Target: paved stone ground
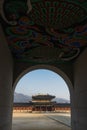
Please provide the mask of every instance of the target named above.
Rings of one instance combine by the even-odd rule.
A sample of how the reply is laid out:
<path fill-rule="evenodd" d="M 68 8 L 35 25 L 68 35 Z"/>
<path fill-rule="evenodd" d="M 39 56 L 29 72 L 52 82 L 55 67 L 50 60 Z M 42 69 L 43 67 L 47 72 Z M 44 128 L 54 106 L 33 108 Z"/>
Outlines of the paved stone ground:
<path fill-rule="evenodd" d="M 55 113 L 56 114 L 48 113 L 45 114 L 41 113 L 42 114 L 36 113 L 37 114 L 33 113 L 34 114 L 28 113 L 14 113 L 13 116 L 13 121 L 12 130 L 50 130 L 48 129 L 53 130 L 71 130 L 71 128 L 67 126 L 62 123 L 61 124 L 58 117 L 58 121 L 57 118 L 58 114 L 60 118 L 61 117 L 61 119 L 65 117 L 65 121 L 67 119 L 71 120 L 70 119 L 70 117 L 71 116 L 65 116 L 63 113 L 62 117 L 61 114 Z M 69 117 L 69 118 L 66 118 L 68 117 Z M 56 121 L 55 119 L 56 117 Z"/>
<path fill-rule="evenodd" d="M 53 113 L 49 113 L 51 114 L 46 114 L 47 116 L 48 117 L 55 120 L 56 121 L 57 121 L 63 124 L 67 124 L 65 125 L 71 127 L 71 118 L 70 120 L 71 116 L 70 118 L 70 113 L 55 113 L 57 114 Z"/>

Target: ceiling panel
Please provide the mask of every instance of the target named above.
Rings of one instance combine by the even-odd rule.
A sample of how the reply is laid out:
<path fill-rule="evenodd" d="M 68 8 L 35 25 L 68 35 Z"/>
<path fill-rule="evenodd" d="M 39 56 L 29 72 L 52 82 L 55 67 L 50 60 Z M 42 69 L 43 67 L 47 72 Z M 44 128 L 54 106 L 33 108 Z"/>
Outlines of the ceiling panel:
<path fill-rule="evenodd" d="M 7 41 L 9 47 L 12 53 L 14 59 L 18 62 L 32 62 L 36 63 L 61 62 L 66 62 L 71 61 L 78 57 L 83 50 L 84 50 L 87 45 L 87 4 L 86 0 L 30 0 L 5 0 L 3 1 L 1 0 L 1 15 L 0 20 L 2 24 L 3 28 Z"/>

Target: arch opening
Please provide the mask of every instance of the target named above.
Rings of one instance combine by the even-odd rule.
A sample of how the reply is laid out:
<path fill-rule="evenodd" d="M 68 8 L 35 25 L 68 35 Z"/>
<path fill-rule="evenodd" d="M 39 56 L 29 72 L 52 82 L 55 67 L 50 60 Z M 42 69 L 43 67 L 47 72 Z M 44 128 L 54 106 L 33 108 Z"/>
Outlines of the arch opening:
<path fill-rule="evenodd" d="M 43 67 L 39 68 L 38 67 L 32 68 L 31 69 L 24 72 L 25 73 L 25 75 L 28 75 L 28 73 L 26 72 L 32 73 L 36 71 L 48 71 L 52 73 L 55 73 L 56 76 L 56 78 L 57 76 L 60 77 L 60 76 L 58 76 L 58 72 L 54 71 L 55 70 L 55 66 L 54 69 L 48 69 L 48 67 L 47 68 L 45 67 L 45 69 L 43 69 Z M 42 92 L 41 91 L 36 91 L 36 92 L 32 93 L 33 96 L 34 94 L 38 94 L 38 93 L 41 94 L 42 93 L 42 94 L 48 94 L 49 95 L 49 94 L 55 95 L 52 89 L 52 93 L 51 93 L 47 91 L 47 93 L 46 93 L 46 91 L 44 92 L 44 90 L 42 90 Z M 67 88 L 66 89 L 68 89 L 67 93 L 68 92 L 68 99 L 70 100 L 70 95 L 69 95 L 70 94 L 70 88 L 68 88 L 68 86 L 66 84 Z M 67 111 L 67 108 L 65 108 L 65 110 L 63 111 L 63 109 L 60 110 L 61 112 L 66 112 Z M 47 108 L 46 109 L 42 108 L 43 111 L 46 111 L 47 112 Z M 24 110 L 22 106 L 22 110 L 21 110 L 23 113 Z M 19 80 L 21 76 L 24 74 L 21 74 L 21 76 L 19 76 Z M 31 112 L 28 109 L 27 112 Z M 62 74 L 62 78 L 64 75 L 61 73 Z M 66 82 L 61 78 L 63 80 L 63 82 Z M 42 109 L 39 107 L 39 109 Z M 69 83 L 69 81 L 67 81 Z M 56 91 L 58 91 L 57 89 Z M 62 72 L 60 71 L 60 72 Z M 66 79 L 67 80 L 67 78 Z M 49 88 L 50 89 L 50 87 Z M 42 111 L 40 110 L 40 111 Z M 59 110 L 58 111 L 59 112 Z M 56 72 L 56 73 L 55 72 Z M 27 73 L 27 74 L 26 73 Z M 66 77 L 67 77 L 67 76 Z M 52 77 L 51 78 L 52 78 Z M 18 80 L 18 79 L 17 80 Z M 49 79 L 48 79 L 49 80 Z M 31 84 L 31 83 L 30 84 Z M 36 83 L 35 83 L 36 84 Z M 17 86 L 16 86 L 17 87 Z M 40 88 L 39 88 L 40 89 Z M 16 90 L 16 89 L 15 89 Z M 37 107 L 36 108 L 37 108 Z M 70 110 L 70 109 L 69 109 Z M 56 112 L 57 112 L 57 111 Z"/>
<path fill-rule="evenodd" d="M 32 66 L 26 69 L 18 75 L 15 81 L 14 82 L 13 86 L 13 90 L 15 90 L 15 88 L 20 79 L 26 74 L 35 70 L 40 69 L 45 69 L 51 71 L 52 71 L 60 76 L 65 82 L 66 83 L 69 90 L 70 94 L 71 95 L 73 88 L 72 82 L 71 82 L 69 78 L 63 71 L 56 67 L 51 65 L 36 65 Z"/>

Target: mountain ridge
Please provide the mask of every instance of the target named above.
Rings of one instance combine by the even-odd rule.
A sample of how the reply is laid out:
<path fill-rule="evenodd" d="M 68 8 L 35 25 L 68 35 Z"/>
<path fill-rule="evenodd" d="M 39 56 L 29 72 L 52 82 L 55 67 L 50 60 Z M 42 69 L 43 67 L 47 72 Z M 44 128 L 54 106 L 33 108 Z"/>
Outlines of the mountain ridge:
<path fill-rule="evenodd" d="M 27 102 L 32 101 L 32 96 L 25 95 L 25 94 L 15 92 L 14 95 L 14 103 L 26 103 L 24 102 L 29 103 Z M 70 103 L 70 101 L 66 99 L 62 98 L 60 98 L 57 97 L 51 101 L 56 101 L 58 103 Z"/>

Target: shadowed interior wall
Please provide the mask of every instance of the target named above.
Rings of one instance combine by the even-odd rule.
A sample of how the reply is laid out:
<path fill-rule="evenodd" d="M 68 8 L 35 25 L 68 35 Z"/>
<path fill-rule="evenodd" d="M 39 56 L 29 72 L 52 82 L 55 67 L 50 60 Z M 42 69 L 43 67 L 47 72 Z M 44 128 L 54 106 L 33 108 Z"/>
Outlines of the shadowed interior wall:
<path fill-rule="evenodd" d="M 9 50 L 4 36 L 2 30 L 1 25 L 0 27 L 0 130 L 11 130 L 11 127 L 12 123 L 11 125 L 12 111 L 12 85 L 13 65 L 12 58 Z"/>
<path fill-rule="evenodd" d="M 74 86 L 73 101 L 73 109 L 72 113 L 73 111 L 72 117 L 73 115 L 72 119 L 73 125 L 72 123 L 73 130 L 85 130 L 87 127 L 87 100 L 86 102 L 87 98 L 87 48 L 80 56 L 76 61 L 74 65 Z"/>

